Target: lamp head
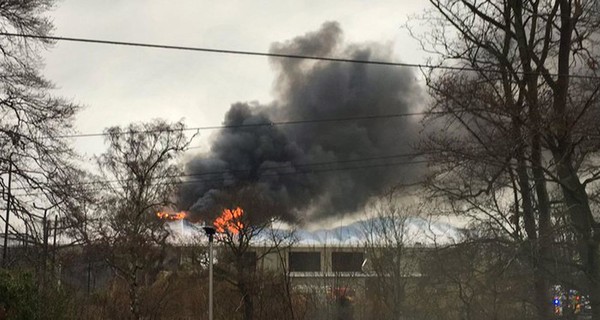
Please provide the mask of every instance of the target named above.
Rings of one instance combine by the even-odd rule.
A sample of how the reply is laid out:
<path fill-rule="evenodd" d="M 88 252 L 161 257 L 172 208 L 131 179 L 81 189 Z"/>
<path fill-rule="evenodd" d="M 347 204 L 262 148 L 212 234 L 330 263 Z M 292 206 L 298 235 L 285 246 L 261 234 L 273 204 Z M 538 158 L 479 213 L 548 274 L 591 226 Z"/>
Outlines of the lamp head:
<path fill-rule="evenodd" d="M 215 234 L 216 232 L 216 231 L 215 227 L 208 225 L 202 227 L 205 232 L 209 237 Z"/>

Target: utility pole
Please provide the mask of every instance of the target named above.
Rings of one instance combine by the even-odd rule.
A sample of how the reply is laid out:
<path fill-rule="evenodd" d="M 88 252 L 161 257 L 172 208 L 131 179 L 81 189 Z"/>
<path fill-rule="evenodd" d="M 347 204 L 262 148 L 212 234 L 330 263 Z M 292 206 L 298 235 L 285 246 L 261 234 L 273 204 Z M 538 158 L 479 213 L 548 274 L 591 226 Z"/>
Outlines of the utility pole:
<path fill-rule="evenodd" d="M 8 191 L 7 202 L 5 222 L 5 227 L 4 242 L 2 260 L 2 266 L 7 267 L 8 240 L 10 210 L 12 202 L 11 184 L 12 176 L 12 161 L 9 157 L 8 183 Z"/>
<path fill-rule="evenodd" d="M 52 222 L 50 218 L 49 220 L 48 214 L 50 210 L 60 205 L 61 202 L 52 204 L 50 207 L 42 208 L 44 207 L 39 207 L 33 202 L 33 207 L 39 210 L 43 210 L 43 217 L 35 216 L 42 219 L 42 258 L 41 274 L 42 288 L 46 287 L 48 280 L 48 268 L 50 261 L 50 243 L 49 243 L 52 230 Z M 55 213 L 54 218 L 54 233 L 52 263 L 51 267 L 54 268 L 54 263 L 55 255 L 54 251 L 56 243 L 56 235 L 57 213 Z"/>
<path fill-rule="evenodd" d="M 42 282 L 43 288 L 45 288 L 47 281 L 47 274 L 48 252 L 48 247 L 49 227 L 49 223 L 47 217 L 48 209 L 44 209 L 43 222 L 43 254 L 42 277 Z"/>
<path fill-rule="evenodd" d="M 55 266 L 57 249 L 56 245 L 57 237 L 57 220 L 58 214 L 55 214 L 54 218 L 54 222 L 53 245 L 53 249 L 51 265 L 52 267 L 52 272 L 55 273 Z"/>
<path fill-rule="evenodd" d="M 213 239 L 216 232 L 215 228 L 211 226 L 204 226 L 203 228 L 209 240 L 209 294 L 208 319 L 213 320 Z"/>

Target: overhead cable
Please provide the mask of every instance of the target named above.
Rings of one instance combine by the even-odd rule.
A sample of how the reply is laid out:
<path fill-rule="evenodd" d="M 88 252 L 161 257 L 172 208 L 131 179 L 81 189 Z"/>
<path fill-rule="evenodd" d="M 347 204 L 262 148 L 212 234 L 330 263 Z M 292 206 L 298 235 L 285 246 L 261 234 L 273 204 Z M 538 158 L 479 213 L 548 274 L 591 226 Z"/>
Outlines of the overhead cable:
<path fill-rule="evenodd" d="M 0 32 L 0 36 L 11 37 L 16 37 L 55 41 L 62 41 L 99 44 L 150 48 L 201 52 L 223 54 L 257 56 L 281 58 L 311 60 L 363 64 L 428 69 L 436 69 L 462 71 L 482 71 L 501 74 L 506 72 L 505 70 L 495 69 L 484 70 L 480 68 L 475 68 L 463 66 L 451 66 L 407 63 L 377 60 L 370 60 L 347 58 L 317 56 L 287 53 L 262 52 L 258 51 L 235 50 L 215 48 L 183 46 L 121 41 L 73 37 L 51 36 L 18 33 Z M 592 75 L 570 75 L 566 75 L 573 78 L 592 79 L 600 79 L 600 77 Z M 514 73 L 523 75 L 532 74 L 543 74 L 540 72 L 533 72 L 515 71 Z M 546 73 L 551 76 L 561 76 L 561 74 L 551 73 Z"/>

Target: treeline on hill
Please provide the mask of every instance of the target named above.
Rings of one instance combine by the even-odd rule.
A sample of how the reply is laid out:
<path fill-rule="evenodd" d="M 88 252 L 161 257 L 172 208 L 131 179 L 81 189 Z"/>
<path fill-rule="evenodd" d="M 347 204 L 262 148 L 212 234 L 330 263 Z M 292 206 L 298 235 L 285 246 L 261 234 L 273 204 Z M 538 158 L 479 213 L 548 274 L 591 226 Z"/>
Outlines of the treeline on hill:
<path fill-rule="evenodd" d="M 331 273 L 326 269 L 310 273 L 312 282 L 301 280 L 308 275 L 290 271 L 289 253 L 296 241 L 292 230 L 275 232 L 272 220 L 251 220 L 256 216 L 276 217 L 279 207 L 249 184 L 232 188 L 213 204 L 215 210 L 242 207 L 246 214 L 226 221 L 218 240 L 215 273 L 215 319 L 553 319 L 600 318 L 600 226 L 598 208 L 599 93 L 598 54 L 594 49 L 600 39 L 600 2 L 591 0 L 483 1 L 430 0 L 431 10 L 421 18 L 431 27 L 423 34 L 414 34 L 426 51 L 435 53 L 438 65 L 423 72 L 431 100 L 418 147 L 430 162 L 428 176 L 418 194 L 423 203 L 416 207 L 401 205 L 403 189 L 383 194 L 366 210 L 375 219 L 364 225 L 365 242 L 354 249 L 367 259 L 359 271 Z M 178 319 L 205 318 L 208 303 L 206 239 L 182 246 L 172 244 L 167 221 L 156 216 L 164 209 L 176 207 L 176 195 L 184 174 L 178 160 L 189 145 L 182 122 L 170 123 L 161 120 L 105 129 L 107 151 L 96 158 L 94 174 L 81 168 L 68 136 L 74 134 L 73 120 L 80 107 L 50 94 L 54 85 L 39 73 L 40 51 L 53 43 L 45 38 L 0 37 L 0 187 L 4 229 L 0 279 L 0 319 Z M 46 13 L 55 4 L 52 0 L 1 1 L 0 22 L 1 31 L 46 37 L 53 28 Z M 432 214 L 452 215 L 470 223 L 455 242 L 440 242 L 434 237 L 420 247 L 406 238 L 407 216 Z"/>

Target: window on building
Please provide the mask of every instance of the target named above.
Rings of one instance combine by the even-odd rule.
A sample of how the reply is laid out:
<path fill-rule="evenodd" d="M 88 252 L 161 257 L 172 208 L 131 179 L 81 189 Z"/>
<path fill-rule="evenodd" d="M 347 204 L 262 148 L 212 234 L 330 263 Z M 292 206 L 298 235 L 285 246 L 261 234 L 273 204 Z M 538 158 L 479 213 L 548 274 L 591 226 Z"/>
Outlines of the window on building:
<path fill-rule="evenodd" d="M 321 256 L 320 252 L 289 252 L 289 265 L 290 271 L 295 272 L 317 272 L 321 271 Z"/>
<path fill-rule="evenodd" d="M 361 272 L 364 259 L 364 252 L 332 252 L 332 272 Z"/>

